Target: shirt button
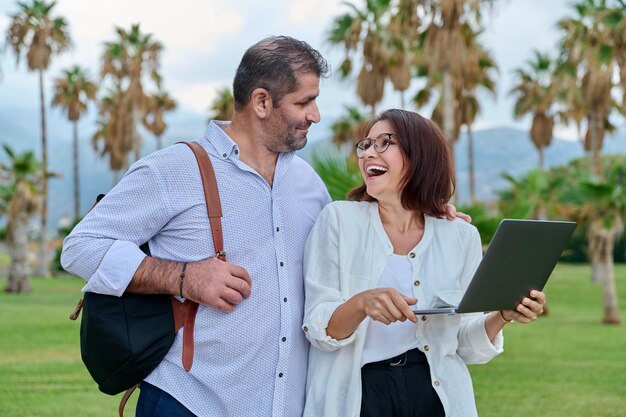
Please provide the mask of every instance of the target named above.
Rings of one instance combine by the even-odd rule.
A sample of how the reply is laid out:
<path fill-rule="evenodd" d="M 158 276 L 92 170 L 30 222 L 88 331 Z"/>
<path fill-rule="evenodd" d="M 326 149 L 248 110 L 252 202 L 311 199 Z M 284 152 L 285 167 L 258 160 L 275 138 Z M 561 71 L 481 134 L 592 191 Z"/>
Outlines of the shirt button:
<path fill-rule="evenodd" d="M 424 345 L 424 351 L 427 352 L 429 351 L 429 345 Z"/>
<path fill-rule="evenodd" d="M 427 320 L 427 316 L 425 315 L 424 314 L 421 318 L 422 321 L 426 321 Z"/>
<path fill-rule="evenodd" d="M 276 231 L 279 232 L 280 228 L 279 230 L 279 227 L 276 227 Z"/>
<path fill-rule="evenodd" d="M 286 297 L 282 300 L 286 303 L 287 302 L 287 298 Z"/>
<path fill-rule="evenodd" d="M 280 262 L 280 265 L 281 267 L 285 265 L 284 264 L 283 262 Z"/>
<path fill-rule="evenodd" d="M 226 158 L 227 156 L 227 155 L 225 152 L 222 156 L 224 157 L 222 158 Z"/>
<path fill-rule="evenodd" d="M 286 337 L 282 337 L 281 341 L 282 340 L 284 342 L 288 339 Z"/>
<path fill-rule="evenodd" d="M 418 286 L 422 283 L 418 280 L 415 280 L 414 282 L 414 286 Z"/>
<path fill-rule="evenodd" d="M 233 152 L 236 154 L 238 154 L 239 153 L 237 149 Z"/>
<path fill-rule="evenodd" d="M 441 386 L 440 385 L 440 381 L 436 380 L 434 382 L 434 386 L 437 387 Z"/>
<path fill-rule="evenodd" d="M 411 252 L 409 255 L 410 258 L 415 258 L 416 254 L 415 256 L 415 253 Z"/>
<path fill-rule="evenodd" d="M 278 375 L 280 379 L 281 378 L 283 377 L 283 373 L 279 373 Z"/>
<path fill-rule="evenodd" d="M 306 326 L 303 327 L 304 332 L 308 332 L 308 327 Z"/>

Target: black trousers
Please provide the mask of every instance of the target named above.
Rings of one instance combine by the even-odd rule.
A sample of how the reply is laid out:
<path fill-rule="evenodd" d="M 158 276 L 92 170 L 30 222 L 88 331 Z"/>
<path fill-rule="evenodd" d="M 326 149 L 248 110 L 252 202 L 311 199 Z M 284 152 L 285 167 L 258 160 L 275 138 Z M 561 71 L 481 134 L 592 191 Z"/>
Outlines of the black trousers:
<path fill-rule="evenodd" d="M 425 355 L 416 348 L 398 356 L 387 360 L 364 365 L 361 370 L 362 382 L 362 394 L 361 417 L 446 417 L 440 400 L 432 385 L 429 367 Z"/>

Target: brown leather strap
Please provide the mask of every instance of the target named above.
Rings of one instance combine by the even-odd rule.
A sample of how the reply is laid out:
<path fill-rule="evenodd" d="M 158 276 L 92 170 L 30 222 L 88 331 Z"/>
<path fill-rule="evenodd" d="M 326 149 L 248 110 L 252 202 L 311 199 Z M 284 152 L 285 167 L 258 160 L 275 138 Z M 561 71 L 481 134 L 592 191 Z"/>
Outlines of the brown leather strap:
<path fill-rule="evenodd" d="M 81 298 L 78 303 L 74 310 L 70 316 L 69 318 L 74 321 L 78 318 L 82 309 L 84 303 L 84 299 Z"/>
<path fill-rule="evenodd" d="M 124 417 L 124 409 L 127 402 L 132 394 L 135 390 L 135 389 L 139 387 L 139 383 L 126 391 L 123 396 L 120 402 L 119 408 L 118 409 L 119 417 Z"/>
<path fill-rule="evenodd" d="M 203 185 L 204 192 L 207 211 L 217 258 L 225 262 L 225 254 L 223 246 L 223 239 L 221 221 L 222 213 L 220 200 L 214 171 L 209 156 L 202 146 L 196 142 L 178 142 L 185 144 L 190 147 L 196 158 L 198 164 Z M 189 372 L 193 364 L 194 344 L 193 336 L 194 332 L 195 319 L 198 308 L 198 304 L 190 300 L 185 300 L 186 312 L 180 308 L 174 308 L 175 315 L 175 321 L 184 321 L 182 360 L 184 369 Z M 180 317 L 176 317 L 176 311 L 184 314 L 184 320 Z M 177 324 L 177 329 L 181 328 Z"/>
<path fill-rule="evenodd" d="M 209 156 L 199 143 L 195 142 L 178 142 L 184 143 L 190 147 L 196 157 L 200 170 L 204 191 L 208 217 L 210 221 L 211 229 L 216 256 L 222 260 L 225 260 L 225 254 L 223 244 L 222 226 L 221 223 L 222 212 L 216 179 Z"/>
<path fill-rule="evenodd" d="M 193 364 L 194 348 L 194 334 L 195 318 L 199 306 L 198 303 L 189 301 L 189 304 L 186 318 L 184 326 L 183 339 L 183 344 L 182 361 L 184 369 L 188 372 L 190 371 Z"/>
<path fill-rule="evenodd" d="M 171 301 L 174 318 L 175 324 L 174 328 L 177 333 L 184 324 L 187 317 L 189 303 L 185 302 L 181 302 L 174 296 L 170 297 Z"/>

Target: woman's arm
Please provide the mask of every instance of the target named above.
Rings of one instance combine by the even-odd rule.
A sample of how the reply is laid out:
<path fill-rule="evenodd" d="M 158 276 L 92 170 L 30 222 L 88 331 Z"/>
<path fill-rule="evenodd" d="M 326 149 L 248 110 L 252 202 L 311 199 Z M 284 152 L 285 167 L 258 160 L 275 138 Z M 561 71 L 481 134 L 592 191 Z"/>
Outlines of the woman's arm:
<path fill-rule="evenodd" d="M 537 319 L 537 317 L 543 313 L 543 306 L 545 305 L 546 297 L 544 293 L 536 290 L 531 290 L 528 297 L 524 298 L 515 310 L 507 310 L 490 313 L 485 321 L 485 329 L 490 340 L 493 342 L 496 336 L 506 324 L 513 322 L 527 324 Z"/>
<path fill-rule="evenodd" d="M 377 321 L 388 324 L 398 321 L 403 321 L 409 320 L 416 323 L 417 319 L 410 306 L 416 304 L 417 300 L 414 298 L 405 296 L 401 294 L 396 290 L 391 288 L 378 288 L 370 290 L 364 291 L 353 296 L 337 308 L 331 317 L 326 330 L 328 335 L 335 339 L 339 340 L 347 338 L 352 335 L 363 320 L 368 316 Z"/>

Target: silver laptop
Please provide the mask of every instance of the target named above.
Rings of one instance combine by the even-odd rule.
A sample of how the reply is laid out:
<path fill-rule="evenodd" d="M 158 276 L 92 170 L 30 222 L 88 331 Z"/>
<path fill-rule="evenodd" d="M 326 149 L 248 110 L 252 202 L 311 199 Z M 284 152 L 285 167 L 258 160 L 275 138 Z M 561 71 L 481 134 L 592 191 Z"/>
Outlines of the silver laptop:
<path fill-rule="evenodd" d="M 542 290 L 553 270 L 565 246 L 576 226 L 576 222 L 504 219 L 500 224 L 469 285 L 458 306 L 439 306 L 429 309 L 413 310 L 417 315 L 440 314 L 456 314 L 514 309 L 532 289 Z"/>

